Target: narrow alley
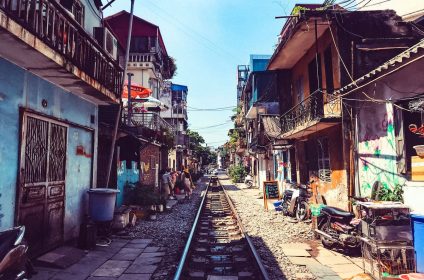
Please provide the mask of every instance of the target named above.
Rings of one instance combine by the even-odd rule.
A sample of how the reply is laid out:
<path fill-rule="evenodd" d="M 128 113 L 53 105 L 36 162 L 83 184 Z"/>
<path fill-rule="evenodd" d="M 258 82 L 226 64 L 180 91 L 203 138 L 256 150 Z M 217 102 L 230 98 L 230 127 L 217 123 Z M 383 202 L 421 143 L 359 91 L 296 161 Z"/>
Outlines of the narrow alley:
<path fill-rule="evenodd" d="M 257 280 L 282 279 L 409 280 L 424 279 L 424 0 L 263 0 L 259 1 L 137 0 L 0 0 L 0 280 L 168 280 Z"/>

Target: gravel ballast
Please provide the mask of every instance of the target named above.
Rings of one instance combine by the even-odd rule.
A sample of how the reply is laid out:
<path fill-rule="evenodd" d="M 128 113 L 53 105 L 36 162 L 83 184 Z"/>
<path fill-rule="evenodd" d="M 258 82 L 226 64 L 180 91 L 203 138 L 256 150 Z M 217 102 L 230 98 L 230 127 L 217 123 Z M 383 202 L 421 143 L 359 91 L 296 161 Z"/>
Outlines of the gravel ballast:
<path fill-rule="evenodd" d="M 128 235 L 133 238 L 140 238 L 153 239 L 151 246 L 160 247 L 160 250 L 166 252 L 162 260 L 151 279 L 172 279 L 175 273 L 177 267 L 187 239 L 193 224 L 202 196 L 202 192 L 206 189 L 205 178 L 203 178 L 194 191 L 190 200 L 181 202 L 175 205 L 171 210 L 158 214 L 156 220 L 144 220 L 138 221 L 135 227 L 129 229 Z"/>
<path fill-rule="evenodd" d="M 282 213 L 270 208 L 268 212 L 264 210 L 263 199 L 258 199 L 259 189 L 246 189 L 243 184 L 234 185 L 231 181 L 221 178 L 221 182 L 233 202 L 239 216 L 246 231 L 252 240 L 271 279 L 296 279 L 296 273 L 309 273 L 307 269 L 303 266 L 293 265 L 283 253 L 283 244 L 296 242 L 309 243 L 313 240 L 313 234 L 310 223 L 295 223 L 291 217 L 285 217 Z"/>

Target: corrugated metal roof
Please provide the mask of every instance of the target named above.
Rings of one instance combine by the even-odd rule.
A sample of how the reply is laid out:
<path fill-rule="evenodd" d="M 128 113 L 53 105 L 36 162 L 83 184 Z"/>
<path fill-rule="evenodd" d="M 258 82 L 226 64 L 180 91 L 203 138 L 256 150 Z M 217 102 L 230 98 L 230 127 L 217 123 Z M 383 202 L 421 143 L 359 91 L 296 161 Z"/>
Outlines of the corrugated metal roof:
<path fill-rule="evenodd" d="M 420 41 L 420 42 L 391 59 L 358 79 L 335 92 L 335 94 L 342 94 L 355 89 L 362 84 L 370 80 L 384 72 L 389 71 L 406 63 L 412 58 L 416 55 L 422 52 L 424 53 L 424 39 Z"/>

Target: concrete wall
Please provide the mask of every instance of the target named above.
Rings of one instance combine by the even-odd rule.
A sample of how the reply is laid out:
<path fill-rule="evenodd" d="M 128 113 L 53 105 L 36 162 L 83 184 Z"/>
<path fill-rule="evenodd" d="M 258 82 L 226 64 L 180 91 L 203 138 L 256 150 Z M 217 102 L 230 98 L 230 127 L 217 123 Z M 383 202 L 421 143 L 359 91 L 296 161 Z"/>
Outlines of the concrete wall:
<path fill-rule="evenodd" d="M 137 162 L 133 161 L 131 163 L 131 168 L 127 168 L 126 163 L 126 161 L 122 161 L 118 166 L 117 173 L 117 185 L 120 192 L 117 196 L 117 206 L 119 207 L 123 204 L 125 188 L 124 188 L 127 183 L 132 183 L 134 184 L 140 181 L 140 171 L 137 167 Z"/>
<path fill-rule="evenodd" d="M 292 104 L 296 104 L 300 102 L 297 100 L 297 96 L 298 86 L 297 82 L 302 75 L 302 82 L 303 91 L 305 99 L 310 94 L 309 85 L 308 64 L 315 59 L 316 51 L 315 45 L 313 45 L 308 51 L 295 65 L 292 70 Z M 335 47 L 331 35 L 329 31 L 326 31 L 318 40 L 318 53 L 320 54 L 321 62 L 321 68 L 322 78 L 321 82 L 322 88 L 326 88 L 326 75 L 324 65 L 324 51 L 331 45 L 333 75 L 334 88 L 340 88 L 340 65 L 336 48 Z"/>
<path fill-rule="evenodd" d="M 1 133 L 0 142 L 0 168 L 2 172 L 0 178 L 0 215 L 0 229 L 5 229 L 14 225 L 15 205 L 20 144 L 20 135 L 19 108 L 27 108 L 62 120 L 71 122 L 94 129 L 97 129 L 97 106 L 74 95 L 48 82 L 39 78 L 9 62 L 0 58 L 0 129 Z M 80 128 L 69 127 L 68 134 L 67 164 L 65 209 L 66 213 L 65 231 L 69 229 L 72 234 L 79 221 L 83 211 L 80 200 L 88 189 L 93 178 L 92 161 L 96 162 L 96 153 L 93 152 L 92 133 Z M 85 157 L 77 156 L 75 150 L 77 145 L 82 145 L 87 155 L 92 155 Z M 47 100 L 47 107 L 42 107 L 41 103 L 43 99 Z M 91 115 L 94 119 L 94 123 L 91 123 Z M 96 149 L 96 142 L 93 147 Z M 96 169 L 94 165 L 94 174 Z"/>
<path fill-rule="evenodd" d="M 95 5 L 93 0 L 81 0 L 81 2 L 84 6 L 85 7 L 84 12 L 85 12 L 84 23 L 84 28 L 86 32 L 92 35 L 93 35 L 93 28 L 102 26 L 101 20 L 102 18 L 101 12 L 98 11 Z"/>

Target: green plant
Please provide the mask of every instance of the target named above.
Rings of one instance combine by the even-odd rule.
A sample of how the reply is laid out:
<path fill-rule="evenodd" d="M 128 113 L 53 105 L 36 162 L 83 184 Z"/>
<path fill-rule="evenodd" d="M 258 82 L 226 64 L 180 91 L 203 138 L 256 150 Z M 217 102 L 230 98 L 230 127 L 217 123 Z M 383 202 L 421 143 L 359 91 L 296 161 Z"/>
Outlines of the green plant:
<path fill-rule="evenodd" d="M 135 185 L 127 183 L 124 188 L 124 198 L 125 204 L 134 205 L 146 206 L 159 204 L 162 202 L 160 196 L 155 191 L 153 186 L 149 186 L 138 184 Z"/>
<path fill-rule="evenodd" d="M 242 182 L 247 173 L 244 166 L 240 165 L 234 165 L 229 168 L 229 175 L 233 182 Z"/>
<path fill-rule="evenodd" d="M 379 190 L 377 196 L 381 201 L 403 201 L 403 190 L 401 185 L 397 185 L 392 189 L 391 189 L 384 187 Z"/>

